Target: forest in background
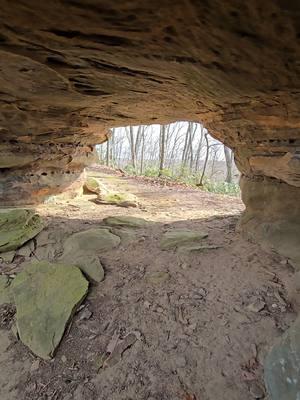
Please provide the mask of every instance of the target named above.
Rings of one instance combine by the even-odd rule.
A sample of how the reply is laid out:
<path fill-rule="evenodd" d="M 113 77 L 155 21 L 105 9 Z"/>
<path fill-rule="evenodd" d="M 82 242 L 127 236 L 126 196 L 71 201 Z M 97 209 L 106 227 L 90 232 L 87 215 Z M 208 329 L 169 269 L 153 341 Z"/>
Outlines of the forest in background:
<path fill-rule="evenodd" d="M 174 180 L 196 186 L 208 191 L 233 195 L 239 195 L 239 173 L 235 165 L 233 151 L 212 137 L 200 123 L 180 121 L 165 125 L 144 125 L 115 128 L 111 129 L 111 135 L 108 141 L 96 147 L 100 163 L 123 170 L 130 174 Z"/>

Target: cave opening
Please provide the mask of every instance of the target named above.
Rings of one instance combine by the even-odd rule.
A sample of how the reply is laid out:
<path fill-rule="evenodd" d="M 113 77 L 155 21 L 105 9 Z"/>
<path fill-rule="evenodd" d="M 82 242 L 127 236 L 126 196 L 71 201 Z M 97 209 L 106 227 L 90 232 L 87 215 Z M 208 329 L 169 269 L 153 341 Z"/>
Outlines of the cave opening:
<path fill-rule="evenodd" d="M 300 121 L 299 27 L 300 5 L 295 2 L 253 0 L 241 5 L 235 0 L 191 1 L 157 1 L 57 0 L 53 2 L 0 0 L 0 243 L 0 382 L 1 400 L 79 399 L 96 400 L 100 398 L 155 400 L 248 399 L 294 400 L 299 398 L 300 320 L 296 315 L 299 309 L 300 229 Z M 117 145 L 110 140 L 98 149 L 104 163 L 93 164 L 95 157 L 94 146 L 106 141 L 111 127 L 160 122 L 165 124 L 176 119 L 183 121 L 201 121 L 212 135 L 233 150 L 240 175 L 241 198 L 227 195 L 236 184 L 235 173 L 215 182 L 219 162 L 232 159 L 231 154 L 203 133 L 204 150 L 197 153 L 201 131 L 193 143 L 190 133 L 182 138 L 181 146 L 158 139 L 171 133 L 168 127 L 158 129 L 151 156 L 141 151 L 132 156 L 129 143 L 118 158 Z M 148 154 L 152 146 L 145 140 Z"/>

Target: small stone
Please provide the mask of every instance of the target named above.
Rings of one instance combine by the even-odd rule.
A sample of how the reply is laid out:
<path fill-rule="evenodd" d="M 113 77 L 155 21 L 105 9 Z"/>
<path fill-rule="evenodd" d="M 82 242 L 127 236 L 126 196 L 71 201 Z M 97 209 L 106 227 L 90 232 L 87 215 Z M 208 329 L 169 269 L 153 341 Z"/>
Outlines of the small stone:
<path fill-rule="evenodd" d="M 6 263 L 11 263 L 13 260 L 15 256 L 15 251 L 11 251 L 9 252 L 1 253 L 0 258 Z"/>
<path fill-rule="evenodd" d="M 92 314 L 92 313 L 87 307 L 85 308 L 81 311 L 79 315 L 79 319 L 80 321 L 83 320 L 87 320 L 91 318 Z"/>
<path fill-rule="evenodd" d="M 11 330 L 16 339 L 19 339 L 19 336 L 16 324 L 14 322 L 11 327 Z"/>
<path fill-rule="evenodd" d="M 146 276 L 146 280 L 148 283 L 155 284 L 160 284 L 166 282 L 170 277 L 169 273 L 167 272 L 163 272 L 163 271 L 161 272 L 157 272 L 150 274 Z"/>
<path fill-rule="evenodd" d="M 94 193 L 99 195 L 101 191 L 101 186 L 98 180 L 92 177 L 88 177 L 85 182 L 83 188 L 86 191 L 92 193 Z"/>
<path fill-rule="evenodd" d="M 37 359 L 35 360 L 34 360 L 30 368 L 30 372 L 34 372 L 38 370 L 40 365 L 40 361 L 41 360 Z"/>
<path fill-rule="evenodd" d="M 248 311 L 257 313 L 261 311 L 265 308 L 266 304 L 265 302 L 258 298 L 254 301 L 254 302 L 249 304 L 247 307 L 247 309 Z"/>
<path fill-rule="evenodd" d="M 266 396 L 265 395 L 264 391 L 260 385 L 255 382 L 251 382 L 250 385 L 249 389 L 250 393 L 253 397 L 253 398 L 259 400 L 257 399 L 262 399 Z"/>
<path fill-rule="evenodd" d="M 31 241 L 25 244 L 25 245 L 18 249 L 17 254 L 20 256 L 24 256 L 25 258 L 29 258 L 31 255 L 34 249 L 34 246 L 33 241 Z"/>
<path fill-rule="evenodd" d="M 146 300 L 147 301 L 143 301 L 145 302 L 143 303 L 145 307 L 145 308 L 149 309 L 151 307 L 151 303 Z"/>
<path fill-rule="evenodd" d="M 61 356 L 61 361 L 64 363 L 68 362 L 67 361 L 67 357 L 64 355 Z"/>
<path fill-rule="evenodd" d="M 187 230 L 172 230 L 174 231 L 169 231 L 164 233 L 161 240 L 160 245 L 161 249 L 163 250 L 167 250 L 179 247 L 180 246 L 196 242 L 207 237 L 209 235 L 208 234 L 195 231 Z"/>
<path fill-rule="evenodd" d="M 159 305 L 156 309 L 156 312 L 159 313 L 163 313 L 164 311 L 165 310 L 161 307 Z"/>

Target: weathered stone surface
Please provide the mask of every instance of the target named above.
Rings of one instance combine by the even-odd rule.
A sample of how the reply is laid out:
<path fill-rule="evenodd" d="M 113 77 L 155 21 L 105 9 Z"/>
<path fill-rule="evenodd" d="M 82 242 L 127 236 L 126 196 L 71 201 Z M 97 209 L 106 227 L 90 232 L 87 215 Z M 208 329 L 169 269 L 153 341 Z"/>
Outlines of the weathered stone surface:
<path fill-rule="evenodd" d="M 16 316 L 17 329 L 21 340 L 27 346 L 37 355 L 42 358 L 47 359 L 52 357 L 56 348 L 61 340 L 67 323 L 72 315 L 78 304 L 82 301 L 86 294 L 88 289 L 88 283 L 78 268 L 74 266 L 59 264 L 52 264 L 45 261 L 41 262 L 29 264 L 14 280 L 11 286 L 17 311 Z"/>
<path fill-rule="evenodd" d="M 64 250 L 63 257 L 78 251 L 84 251 L 85 253 L 100 254 L 105 251 L 110 251 L 116 247 L 120 244 L 120 238 L 117 236 L 112 234 L 108 229 L 100 228 L 93 228 L 88 230 L 81 232 L 76 233 L 72 235 L 65 241 L 64 246 Z"/>
<path fill-rule="evenodd" d="M 10 289 L 10 281 L 7 276 L 3 275 L 0 275 L 0 305 L 7 303 L 11 303 L 13 302 L 12 295 Z"/>
<path fill-rule="evenodd" d="M 81 0 L 46 2 L 31 0 L 19 4 L 6 0 L 1 0 L 0 76 L 0 126 L 2 139 L 0 146 L 0 204 L 34 203 L 71 186 L 80 177 L 81 169 L 93 159 L 93 146 L 106 140 L 110 127 L 184 120 L 202 121 L 213 135 L 234 149 L 238 167 L 248 181 L 270 177 L 276 188 L 282 182 L 299 191 L 300 173 L 299 155 L 300 137 L 300 78 L 299 69 L 300 47 L 299 35 L 300 17 L 300 2 L 268 1 L 253 0 L 242 5 L 234 0 L 192 1 L 159 1 L 133 0 L 129 2 L 100 0 Z M 278 218 L 284 221 L 286 210 Z M 300 228 L 300 218 L 298 213 L 298 236 Z"/>
<path fill-rule="evenodd" d="M 6 263 L 11 263 L 13 260 L 15 256 L 15 251 L 11 251 L 7 252 L 1 253 L 0 258 Z"/>
<path fill-rule="evenodd" d="M 104 252 L 111 251 L 120 244 L 120 237 L 115 235 L 105 228 L 94 228 L 85 231 L 76 233 L 71 236 L 65 241 L 63 254 L 60 260 L 63 262 L 78 266 L 85 275 L 93 282 L 101 282 L 104 278 L 104 270 L 98 256 Z"/>
<path fill-rule="evenodd" d="M 89 252 L 85 253 L 85 251 L 75 251 L 74 253 L 70 253 L 62 257 L 61 261 L 65 263 L 69 263 L 78 267 L 90 281 L 98 283 L 104 279 L 104 270 L 98 256 L 89 254 Z"/>
<path fill-rule="evenodd" d="M 137 239 L 137 235 L 136 231 L 130 228 L 122 227 L 118 227 L 116 228 L 112 228 L 110 229 L 112 233 L 120 237 L 122 245 L 125 246 L 131 243 L 135 243 Z"/>
<path fill-rule="evenodd" d="M 126 227 L 133 228 L 141 228 L 146 227 L 149 225 L 149 221 L 145 220 L 146 219 L 136 217 L 128 216 L 117 216 L 115 217 L 112 216 L 108 217 L 103 219 L 103 220 L 105 224 L 113 227 L 116 226 Z"/>
<path fill-rule="evenodd" d="M 101 193 L 98 198 L 97 201 L 99 203 L 116 205 L 122 207 L 137 207 L 138 205 L 138 201 L 136 196 L 130 193 L 120 192 L 110 192 L 108 193 Z"/>
<path fill-rule="evenodd" d="M 265 379 L 266 385 L 272 400 L 296 400 L 300 399 L 300 318 L 298 318 L 294 324 L 285 333 L 278 343 L 273 346 L 265 361 L 264 368 Z"/>
<path fill-rule="evenodd" d="M 0 209 L 0 252 L 6 252 L 17 249 L 21 246 L 27 241 L 35 236 L 43 229 L 43 225 L 41 220 L 39 216 L 33 210 L 27 209 Z"/>
<path fill-rule="evenodd" d="M 249 179 L 243 176 L 241 180 L 242 196 L 243 201 L 246 205 L 246 209 L 242 216 L 240 223 L 241 229 L 246 232 L 249 237 L 258 242 L 267 249 L 271 248 L 289 259 L 296 269 L 300 269 L 300 233 L 299 229 L 300 219 L 300 192 L 299 188 L 277 181 L 267 178 Z"/>
<path fill-rule="evenodd" d="M 207 237 L 208 236 L 206 233 L 196 232 L 198 231 L 184 230 L 172 230 L 174 231 L 165 232 L 162 237 L 160 244 L 161 249 L 166 250 L 176 248 L 180 248 L 178 247 L 194 244 L 198 241 Z"/>
<path fill-rule="evenodd" d="M 40 260 L 44 260 L 53 261 L 62 255 L 63 251 L 63 244 L 66 239 L 70 234 L 68 231 L 65 231 L 63 226 L 61 226 L 61 229 L 50 230 L 44 230 L 37 235 L 35 239 L 36 239 L 36 248 L 34 252 L 36 257 Z"/>
<path fill-rule="evenodd" d="M 84 185 L 84 190 L 88 192 L 94 193 L 99 195 L 101 191 L 100 185 L 98 180 L 92 177 L 88 177 L 85 182 Z"/>

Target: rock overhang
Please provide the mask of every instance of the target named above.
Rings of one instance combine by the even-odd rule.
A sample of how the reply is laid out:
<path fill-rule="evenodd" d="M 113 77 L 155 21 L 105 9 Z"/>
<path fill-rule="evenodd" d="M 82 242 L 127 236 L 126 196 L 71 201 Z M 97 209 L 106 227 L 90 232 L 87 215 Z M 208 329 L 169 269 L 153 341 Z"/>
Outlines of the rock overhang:
<path fill-rule="evenodd" d="M 1 205 L 41 202 L 50 195 L 80 184 L 81 170 L 93 160 L 93 146 L 106 140 L 109 127 L 143 123 L 163 123 L 178 120 L 202 121 L 212 135 L 234 149 L 237 164 L 246 182 L 257 182 L 255 194 L 250 187 L 244 198 L 252 191 L 252 198 L 257 195 L 257 204 L 274 209 L 272 219 L 280 221 L 293 219 L 293 226 L 300 226 L 300 216 L 293 211 L 294 192 L 299 190 L 300 174 L 299 156 L 300 148 L 300 76 L 299 72 L 300 42 L 300 5 L 295 2 L 269 1 L 262 2 L 255 0 L 246 4 L 235 0 L 191 1 L 141 1 L 57 0 L 51 3 L 32 0 L 14 2 L 1 0 L 0 73 L 0 129 L 2 140 L 0 147 L 0 193 Z M 245 229 L 251 230 L 256 225 L 248 222 L 257 218 L 252 199 L 247 208 L 248 218 L 244 218 Z M 284 211 L 273 202 L 283 198 L 289 208 Z M 280 224 L 280 236 L 285 237 L 285 227 Z M 278 193 L 272 198 L 265 197 L 272 190 Z"/>

